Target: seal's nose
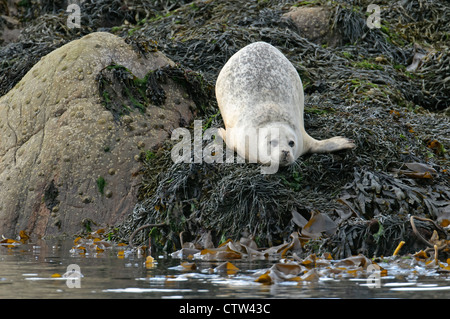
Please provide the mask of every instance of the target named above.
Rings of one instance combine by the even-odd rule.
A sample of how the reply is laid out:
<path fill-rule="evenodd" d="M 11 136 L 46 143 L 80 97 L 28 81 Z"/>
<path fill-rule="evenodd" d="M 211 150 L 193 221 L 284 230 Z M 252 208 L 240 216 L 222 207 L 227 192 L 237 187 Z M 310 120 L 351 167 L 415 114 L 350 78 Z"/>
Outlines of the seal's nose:
<path fill-rule="evenodd" d="M 286 150 L 282 150 L 280 156 L 280 163 L 285 164 L 289 162 L 289 154 L 290 152 Z"/>

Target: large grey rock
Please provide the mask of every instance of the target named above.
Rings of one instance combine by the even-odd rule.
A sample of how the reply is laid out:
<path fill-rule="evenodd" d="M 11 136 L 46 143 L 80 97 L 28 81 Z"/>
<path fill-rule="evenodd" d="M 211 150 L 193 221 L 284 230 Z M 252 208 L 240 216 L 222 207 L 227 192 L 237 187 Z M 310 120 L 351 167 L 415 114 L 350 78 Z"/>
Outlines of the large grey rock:
<path fill-rule="evenodd" d="M 112 63 L 123 65 L 139 77 L 143 77 L 148 71 L 173 63 L 161 53 L 152 51 L 146 59 L 140 56 L 120 38 L 108 33 L 97 32 L 69 43 L 42 58 L 9 93 L 0 98 L 0 235 L 13 236 L 22 229 L 35 236 L 70 234 L 79 231 L 83 220 L 89 219 L 101 226 L 114 225 L 131 212 L 137 200 L 136 196 L 140 180 L 138 172 L 142 164 L 134 158 L 145 150 L 154 149 L 170 136 L 170 132 L 182 122 L 189 123 L 192 119 L 190 108 L 193 104 L 182 87 L 169 80 L 163 87 L 166 93 L 166 102 L 160 107 L 150 105 L 145 113 L 135 111 L 126 116 L 121 123 L 114 121 L 113 115 L 102 105 L 98 92 L 96 77 L 101 70 Z M 103 178 L 106 182 L 104 192 L 100 192 L 97 183 Z"/>

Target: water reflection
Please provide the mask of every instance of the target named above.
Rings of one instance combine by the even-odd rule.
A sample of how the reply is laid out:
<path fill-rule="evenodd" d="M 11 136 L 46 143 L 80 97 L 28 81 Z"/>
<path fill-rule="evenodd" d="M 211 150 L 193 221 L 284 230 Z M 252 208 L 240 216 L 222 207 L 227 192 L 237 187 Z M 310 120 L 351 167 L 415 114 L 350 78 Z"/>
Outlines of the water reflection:
<path fill-rule="evenodd" d="M 156 258 L 157 263 L 151 268 L 145 267 L 145 259 L 134 254 L 127 254 L 119 259 L 117 250 L 113 249 L 98 253 L 87 253 L 83 255 L 70 253 L 73 244 L 72 240 L 51 242 L 41 241 L 31 244 L 25 244 L 11 248 L 0 246 L 0 298 L 165 298 L 169 299 L 182 298 L 437 298 L 450 298 L 450 281 L 447 275 L 438 273 L 432 269 L 417 267 L 413 270 L 385 264 L 381 267 L 388 269 L 388 275 L 381 278 L 380 288 L 371 288 L 368 278 L 338 278 L 324 277 L 308 282 L 283 282 L 271 285 L 265 285 L 254 281 L 258 273 L 270 268 L 274 262 L 262 260 L 254 261 L 237 260 L 233 262 L 240 270 L 232 275 L 211 271 L 218 263 L 195 260 L 196 270 L 187 270 L 180 266 L 180 260 L 169 258 Z M 69 265 L 77 265 L 82 276 L 72 275 Z"/>

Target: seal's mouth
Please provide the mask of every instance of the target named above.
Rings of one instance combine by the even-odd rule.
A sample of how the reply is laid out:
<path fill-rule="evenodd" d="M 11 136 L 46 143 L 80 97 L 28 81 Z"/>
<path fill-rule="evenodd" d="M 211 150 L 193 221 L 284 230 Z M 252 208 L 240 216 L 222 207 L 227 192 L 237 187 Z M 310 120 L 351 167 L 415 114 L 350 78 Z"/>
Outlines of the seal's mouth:
<path fill-rule="evenodd" d="M 282 150 L 280 156 L 280 162 L 279 160 L 280 165 L 284 166 L 288 165 L 292 163 L 292 156 L 290 151 Z"/>

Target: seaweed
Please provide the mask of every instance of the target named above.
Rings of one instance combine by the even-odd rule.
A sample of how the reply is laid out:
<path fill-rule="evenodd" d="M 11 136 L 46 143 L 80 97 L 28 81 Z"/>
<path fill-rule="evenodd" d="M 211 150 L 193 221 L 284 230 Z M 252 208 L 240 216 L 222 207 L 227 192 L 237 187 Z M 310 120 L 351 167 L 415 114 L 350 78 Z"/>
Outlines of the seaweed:
<path fill-rule="evenodd" d="M 96 181 L 98 192 L 99 190 L 100 194 L 104 195 L 104 191 L 106 184 L 106 180 L 101 176 L 99 176 Z"/>
<path fill-rule="evenodd" d="M 143 93 L 141 81 L 136 77 L 128 69 L 123 66 L 112 64 L 100 71 L 96 78 L 100 94 L 103 99 L 103 103 L 106 109 L 110 111 L 116 121 L 120 120 L 121 116 L 129 114 L 133 108 L 136 108 L 143 112 L 145 111 L 145 104 L 147 101 L 146 95 Z"/>
<path fill-rule="evenodd" d="M 410 220 L 398 216 L 392 215 L 390 216 L 382 216 L 369 220 L 351 220 L 341 225 L 335 235 L 327 239 L 327 243 L 322 245 L 337 259 L 339 259 L 360 254 L 371 257 L 382 256 L 392 256 L 398 243 L 404 241 L 405 243 L 402 249 L 403 254 L 412 254 L 428 247 L 421 243 L 414 230 Z M 434 231 L 438 233 L 440 238 L 448 239 L 448 234 L 443 228 L 431 223 L 418 220 L 414 225 L 422 233 L 429 239 Z M 448 257 L 448 251 L 442 255 Z"/>
<path fill-rule="evenodd" d="M 393 24 L 386 21 L 382 29 L 369 30 L 365 23 L 364 3 L 338 1 L 332 3 L 333 18 L 330 26 L 343 31 L 342 46 L 329 48 L 314 44 L 301 36 L 293 22 L 281 18 L 282 13 L 288 9 L 287 2 L 251 1 L 244 6 L 236 1 L 219 2 L 197 2 L 195 6 L 186 5 L 170 12 L 156 21 L 150 21 L 133 32 L 133 36 L 143 36 L 153 39 L 159 49 L 184 68 L 199 71 L 212 86 L 222 66 L 233 53 L 250 42 L 262 40 L 275 45 L 289 58 L 300 74 L 305 86 L 305 125 L 308 132 L 316 138 L 327 138 L 331 132 L 352 138 L 357 144 L 357 151 L 341 154 L 315 154 L 303 156 L 292 166 L 281 170 L 272 176 L 260 176 L 258 166 L 247 164 L 174 164 L 168 157 L 173 144 L 169 143 L 145 166 L 140 203 L 121 227 L 122 238 L 126 238 L 136 228 L 146 224 L 165 223 L 166 228 L 158 230 L 158 240 L 152 244 L 162 249 L 168 249 L 181 244 L 178 234 L 194 236 L 210 230 L 217 242 L 224 238 L 239 238 L 244 230 L 249 231 L 262 246 L 282 242 L 297 228 L 291 217 L 291 211 L 300 212 L 307 220 L 315 210 L 325 213 L 340 222 L 338 237 L 322 238 L 323 248 L 333 250 L 342 256 L 348 256 L 362 249 L 370 255 L 392 252 L 392 241 L 406 235 L 407 211 L 436 218 L 442 213 L 449 198 L 445 191 L 449 187 L 446 172 L 448 155 L 431 156 L 426 136 L 439 136 L 439 142 L 448 145 L 448 118 L 425 116 L 419 105 L 424 107 L 428 105 L 414 75 L 407 73 L 406 68 L 414 49 L 394 31 Z M 390 170 L 411 162 L 428 163 L 440 171 L 429 181 L 412 181 L 397 176 Z M 222 127 L 221 116 L 214 116 L 215 101 L 212 96 L 203 95 L 210 110 L 209 116 L 200 117 L 212 127 Z M 380 194 L 365 189 L 366 180 L 374 179 L 384 186 Z M 339 236 L 354 238 L 351 249 Z M 148 238 L 142 232 L 136 239 L 144 242 Z M 395 196 L 397 189 L 406 194 L 405 198 Z M 406 247 L 415 247 L 416 239 L 412 238 Z M 328 6 L 329 2 L 317 1 L 316 5 Z M 432 200 L 423 194 L 435 194 Z"/>
<path fill-rule="evenodd" d="M 290 60 L 301 76 L 305 91 L 305 127 L 309 134 L 318 139 L 341 135 L 353 139 L 358 147 L 354 151 L 332 154 L 311 154 L 303 156 L 293 165 L 268 176 L 260 175 L 256 164 L 173 163 L 170 154 L 175 142 L 169 140 L 158 150 L 148 150 L 143 157 L 142 182 L 139 194 L 139 203 L 124 222 L 117 226 L 117 239 L 126 241 L 138 229 L 146 225 L 165 225 L 152 228 L 150 235 L 142 230 L 134 236 L 135 243 L 151 240 L 153 247 L 169 252 L 181 247 L 183 238 L 197 239 L 211 231 L 215 244 L 226 238 L 238 239 L 243 231 L 252 234 L 260 247 L 287 241 L 292 232 L 301 231 L 293 212 L 308 220 L 317 212 L 332 218 L 338 226 L 336 233 L 311 240 L 303 249 L 331 251 L 337 259 L 360 253 L 370 256 L 391 254 L 400 239 L 405 241 L 405 252 L 423 248 L 424 244 L 414 232 L 409 216 L 422 216 L 444 224 L 448 220 L 450 128 L 448 114 L 449 103 L 448 68 L 449 2 L 419 0 L 377 1 L 382 13 L 381 28 L 369 29 L 367 23 L 369 0 L 304 1 L 252 0 L 244 2 L 236 0 L 196 1 L 173 0 L 149 1 L 86 0 L 82 4 L 82 29 L 67 29 L 64 22 L 67 16 L 60 2 L 24 2 L 21 11 L 24 28 L 19 41 L 0 48 L 0 95 L 9 91 L 40 57 L 69 41 L 94 31 L 108 31 L 120 36 L 145 58 L 149 52 L 159 50 L 175 62 L 177 66 L 157 69 L 140 80 L 122 66 L 110 66 L 99 74 L 100 93 L 107 108 L 115 115 L 116 120 L 134 109 L 142 111 L 153 105 L 162 105 L 166 93 L 163 89 L 165 81 L 175 81 L 185 87 L 196 105 L 192 110 L 196 119 L 202 120 L 203 129 L 223 126 L 214 95 L 214 84 L 220 69 L 235 52 L 251 42 L 266 41 L 278 48 Z M 340 34 L 340 41 L 334 48 L 314 43 L 305 38 L 293 21 L 282 17 L 293 6 L 322 6 L 331 12 L 329 27 Z M 449 234 L 432 223 L 417 219 L 415 226 L 423 238 L 429 239 L 435 229 L 443 239 Z M 181 123 L 193 133 L 189 123 Z"/>
<path fill-rule="evenodd" d="M 183 86 L 195 103 L 200 113 L 205 114 L 211 110 L 211 98 L 213 94 L 213 89 L 211 85 L 203 79 L 202 75 L 196 72 L 182 68 L 178 65 L 171 66 L 169 65 L 148 72 L 143 79 L 137 77 L 129 70 L 126 67 L 113 63 L 100 71 L 96 78 L 98 86 L 99 93 L 105 108 L 112 113 L 117 122 L 124 115 L 128 115 L 133 109 L 137 109 L 143 113 L 149 105 L 162 106 L 165 102 L 166 98 L 166 94 L 162 86 L 169 80 L 173 81 Z"/>
<path fill-rule="evenodd" d="M 20 2 L 17 8 L 5 12 L 12 16 L 14 11 L 18 11 L 14 17 L 20 20 L 20 35 L 18 41 L 10 43 L 0 48 L 0 96 L 4 95 L 17 84 L 33 65 L 37 63 L 42 57 L 70 41 L 74 40 L 95 31 L 110 31 L 115 27 L 121 26 L 125 23 L 135 25 L 160 14 L 160 10 L 167 10 L 167 8 L 175 8 L 185 2 L 182 1 L 158 1 L 154 2 L 140 1 L 128 1 L 126 5 L 123 1 L 113 0 L 103 0 L 95 1 L 89 0 L 74 2 L 80 4 L 81 19 L 79 28 L 70 28 L 67 23 L 70 12 L 66 12 L 68 1 L 31 0 Z M 141 40 L 140 44 L 145 47 L 138 47 L 134 40 L 133 47 L 139 52 L 152 50 L 151 40 L 145 46 Z M 133 39 L 128 40 L 131 44 Z"/>
<path fill-rule="evenodd" d="M 165 236 L 161 237 L 161 241 L 154 246 L 162 248 L 168 240 L 180 244 L 178 238 L 180 232 L 185 232 L 187 236 L 194 236 L 208 230 L 213 230 L 213 238 L 239 238 L 245 229 L 254 234 L 258 243 L 269 245 L 280 242 L 283 237 L 288 236 L 293 230 L 289 215 L 284 214 L 283 208 L 304 211 L 303 205 L 294 192 L 288 188 L 282 187 L 282 180 L 277 177 L 270 177 L 260 174 L 259 168 L 249 164 L 233 165 L 196 164 L 172 163 L 169 151 L 163 151 L 146 164 L 142 193 L 143 200 L 136 206 L 134 211 L 120 229 L 122 237 L 127 237 L 136 227 L 151 223 L 164 223 L 168 225 Z M 155 176 L 155 167 L 158 167 L 159 173 Z M 168 168 L 162 171 L 163 166 Z"/>

